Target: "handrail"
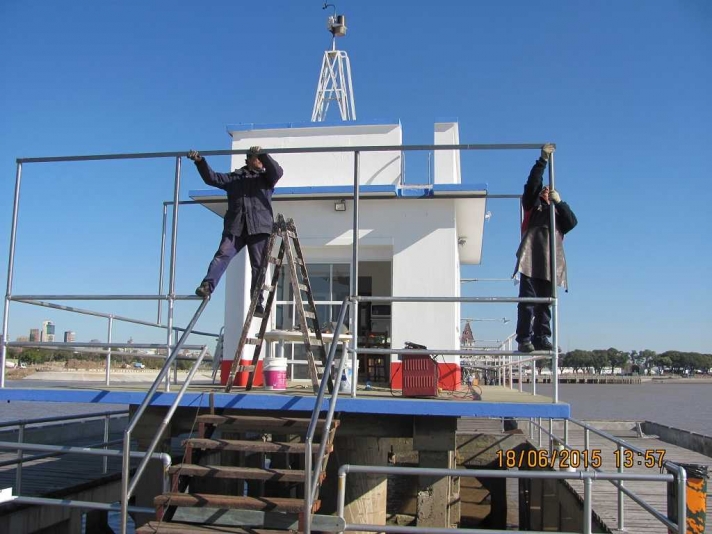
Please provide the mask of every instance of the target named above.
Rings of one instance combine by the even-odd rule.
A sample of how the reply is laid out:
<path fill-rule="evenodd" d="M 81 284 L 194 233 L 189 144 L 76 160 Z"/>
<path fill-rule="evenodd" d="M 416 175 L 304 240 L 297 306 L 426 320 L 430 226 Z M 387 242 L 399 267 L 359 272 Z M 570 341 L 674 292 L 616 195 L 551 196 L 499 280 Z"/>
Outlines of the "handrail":
<path fill-rule="evenodd" d="M 46 423 L 51 422 L 59 422 L 86 419 L 90 419 L 109 416 L 126 416 L 129 414 L 129 410 L 112 410 L 114 411 L 109 411 L 86 414 L 79 414 L 68 416 L 55 416 L 31 419 L 22 419 L 1 423 L 0 424 L 0 428 L 24 425 L 29 425 Z"/>
<path fill-rule="evenodd" d="M 362 473 L 384 475 L 403 475 L 444 477 L 448 476 L 461 477 L 480 477 L 526 479 L 565 480 L 570 479 L 583 480 L 587 489 L 584 496 L 584 511 L 591 511 L 591 485 L 594 480 L 627 481 L 674 482 L 676 478 L 670 474 L 651 474 L 581 471 L 572 472 L 560 471 L 507 471 L 487 469 L 481 470 L 459 469 L 353 465 L 345 464 L 338 469 L 337 516 L 344 520 L 346 477 L 347 473 Z M 345 531 L 362 531 L 396 533 L 407 533 L 420 532 L 432 534 L 449 534 L 453 532 L 496 534 L 504 531 L 500 530 L 456 529 L 425 527 L 402 527 L 387 525 L 347 524 Z M 590 515 L 584 518 L 584 534 L 592 534 Z M 682 520 L 678 519 L 679 526 L 685 524 Z M 675 530 L 679 531 L 676 524 L 671 523 Z"/>
<path fill-rule="evenodd" d="M 609 480 L 618 490 L 628 496 L 646 511 L 670 529 L 679 532 L 678 526 L 636 494 L 622 485 L 620 480 Z M 644 455 L 645 451 L 606 432 L 576 419 L 568 418 L 567 420 L 583 428 L 588 432 L 592 432 L 612 442 L 621 447 Z M 684 469 L 673 462 L 666 460 L 662 464 L 669 470 L 675 472 L 677 476 L 671 481 L 676 481 L 683 489 L 686 484 L 686 473 Z M 562 439 L 533 420 L 528 420 L 529 424 L 533 425 L 548 436 L 551 443 L 557 442 L 569 450 L 575 449 L 567 444 L 566 438 Z M 678 516 L 680 524 L 686 524 L 686 500 L 685 491 L 681 489 L 678 493 Z M 594 472 L 603 473 L 602 468 L 593 468 Z M 588 451 L 588 438 L 584 446 Z"/>
<path fill-rule="evenodd" d="M 434 150 L 534 150 L 539 149 L 546 143 L 525 143 L 521 144 L 443 144 L 421 145 L 389 145 L 319 147 L 265 148 L 262 151 L 274 154 L 303 153 L 363 152 L 396 152 Z M 91 155 L 17 158 L 17 164 L 35 163 L 132 159 L 180 158 L 186 156 L 187 150 L 178 151 L 141 153 L 126 153 Z M 200 150 L 201 155 L 205 156 L 228 155 L 246 155 L 250 151 L 245 149 L 235 150 Z"/>
<path fill-rule="evenodd" d="M 166 329 L 167 325 L 161 324 L 160 321 L 156 322 L 147 321 L 119 315 L 62 305 L 50 302 L 29 299 L 25 300 L 18 297 L 12 297 L 11 300 L 22 303 L 32 305 L 76 313 L 86 315 L 97 317 L 146 326 Z M 214 337 L 218 337 L 218 334 L 198 331 L 196 329 L 193 334 Z M 174 326 L 173 331 L 183 331 L 183 328 Z"/>
<path fill-rule="evenodd" d="M 157 376 L 124 432 L 121 490 L 121 534 L 127 534 L 127 514 L 128 500 L 146 465 L 146 461 L 142 462 L 137 469 L 129 487 L 129 462 L 131 433 L 135 427 L 150 403 L 160 384 L 169 371 L 178 354 L 210 299 L 203 299 L 190 322 L 173 349 L 172 353 L 166 360 L 161 370 Z M 177 394 L 156 435 L 149 448 L 154 450 L 163 432 L 202 360 L 207 350 L 207 346 L 203 346 L 201 353 L 189 373 L 181 389 Z"/>
<path fill-rule="evenodd" d="M 327 440 L 339 392 L 340 379 L 345 365 L 347 352 L 343 353 L 338 366 L 337 379 L 333 385 L 333 389 L 317 456 L 314 465 L 314 473 L 312 473 L 312 452 L 311 448 L 321 410 L 321 406 L 326 392 L 329 380 L 329 373 L 333 364 L 344 320 L 351 301 L 350 297 L 345 297 L 342 302 L 339 313 L 336 326 L 325 365 L 325 370 L 320 385 L 305 439 L 305 465 L 304 470 L 305 474 L 304 491 L 304 532 L 311 533 L 311 518 L 313 505 L 316 495 L 320 478 L 321 465 L 325 454 Z"/>

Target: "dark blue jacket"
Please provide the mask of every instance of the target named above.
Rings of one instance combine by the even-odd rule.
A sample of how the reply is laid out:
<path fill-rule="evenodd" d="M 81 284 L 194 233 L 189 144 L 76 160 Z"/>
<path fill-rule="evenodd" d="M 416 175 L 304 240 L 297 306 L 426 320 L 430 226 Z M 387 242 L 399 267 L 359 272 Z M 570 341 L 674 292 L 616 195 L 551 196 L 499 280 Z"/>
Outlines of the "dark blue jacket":
<path fill-rule="evenodd" d="M 223 235 L 233 235 L 240 236 L 245 232 L 251 235 L 263 233 L 271 233 L 273 225 L 273 213 L 271 203 L 272 195 L 276 184 L 283 174 L 283 170 L 279 164 L 267 154 L 261 154 L 257 156 L 264 166 L 264 172 L 252 171 L 246 166 L 229 173 L 217 173 L 212 170 L 204 158 L 195 163 L 201 177 L 206 184 L 225 190 L 227 194 L 228 208 L 224 218 L 224 226 Z"/>

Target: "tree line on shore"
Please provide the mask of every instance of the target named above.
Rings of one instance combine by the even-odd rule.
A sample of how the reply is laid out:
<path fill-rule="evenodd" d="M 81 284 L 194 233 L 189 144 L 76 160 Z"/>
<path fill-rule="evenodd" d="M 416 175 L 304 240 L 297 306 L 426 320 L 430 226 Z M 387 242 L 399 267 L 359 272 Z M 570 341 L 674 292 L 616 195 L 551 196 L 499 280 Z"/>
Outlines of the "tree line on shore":
<path fill-rule="evenodd" d="M 79 362 L 89 362 L 100 363 L 103 367 L 106 360 L 106 354 L 38 348 L 19 348 L 8 347 L 8 358 L 30 365 L 55 364 L 65 364 Z M 128 355 L 117 349 L 111 356 L 111 367 L 118 367 L 127 366 L 135 362 L 141 362 L 149 369 L 161 369 L 165 360 L 165 349 L 160 357 L 137 357 L 133 355 Z M 180 359 L 177 363 L 179 369 L 190 369 L 192 362 Z"/>
<path fill-rule="evenodd" d="M 686 352 L 671 350 L 660 353 L 650 350 L 635 350 L 628 352 L 612 348 L 607 349 L 587 350 L 577 349 L 561 354 L 559 358 L 559 368 L 571 368 L 575 373 L 584 372 L 593 372 L 600 374 L 609 369 L 613 373 L 616 368 L 628 373 L 651 374 L 655 371 L 681 375 L 699 373 L 707 374 L 712 372 L 712 354 L 705 354 L 694 352 Z M 537 360 L 538 368 L 550 368 L 551 364 L 549 360 Z"/>

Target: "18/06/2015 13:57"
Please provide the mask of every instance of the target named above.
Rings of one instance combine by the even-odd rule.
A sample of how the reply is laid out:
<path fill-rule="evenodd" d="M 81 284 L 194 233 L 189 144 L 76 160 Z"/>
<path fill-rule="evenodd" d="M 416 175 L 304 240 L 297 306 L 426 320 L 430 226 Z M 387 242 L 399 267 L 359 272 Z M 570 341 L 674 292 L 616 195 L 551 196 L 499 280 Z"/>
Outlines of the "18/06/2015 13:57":
<path fill-rule="evenodd" d="M 602 467 L 604 452 L 600 449 L 581 450 L 577 449 L 559 449 L 547 450 L 523 449 L 511 449 L 497 452 L 497 460 L 500 468 L 552 468 L 566 469 L 570 468 L 597 469 Z M 647 468 L 662 467 L 664 463 L 665 449 L 648 449 L 642 452 L 638 452 L 630 449 L 612 451 L 615 468 L 631 468 L 635 466 L 643 466 Z"/>

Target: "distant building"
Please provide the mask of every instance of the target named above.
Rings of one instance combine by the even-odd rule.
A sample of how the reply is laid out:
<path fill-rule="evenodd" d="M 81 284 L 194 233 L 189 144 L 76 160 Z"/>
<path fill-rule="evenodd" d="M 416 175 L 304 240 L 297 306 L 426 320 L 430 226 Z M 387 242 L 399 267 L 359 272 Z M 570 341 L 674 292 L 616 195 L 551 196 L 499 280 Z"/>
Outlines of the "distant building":
<path fill-rule="evenodd" d="M 29 341 L 32 342 L 40 342 L 40 329 L 31 329 L 30 332 L 29 337 Z"/>
<path fill-rule="evenodd" d="M 75 332 L 71 331 L 65 331 L 64 334 L 64 342 L 75 342 Z"/>
<path fill-rule="evenodd" d="M 18 336 L 16 339 L 17 342 L 27 342 L 29 341 L 29 337 L 27 336 Z"/>
<path fill-rule="evenodd" d="M 40 335 L 40 342 L 54 342 L 55 338 L 55 324 L 51 321 L 44 321 L 42 324 L 42 329 Z"/>

